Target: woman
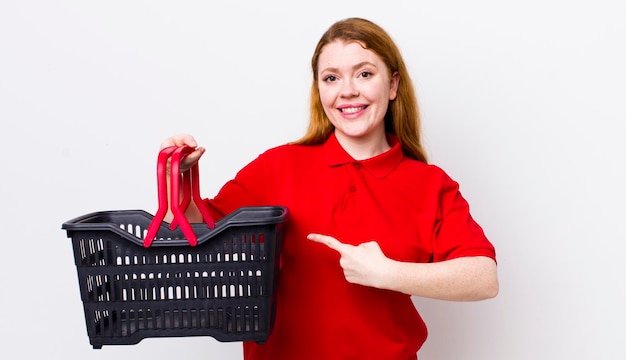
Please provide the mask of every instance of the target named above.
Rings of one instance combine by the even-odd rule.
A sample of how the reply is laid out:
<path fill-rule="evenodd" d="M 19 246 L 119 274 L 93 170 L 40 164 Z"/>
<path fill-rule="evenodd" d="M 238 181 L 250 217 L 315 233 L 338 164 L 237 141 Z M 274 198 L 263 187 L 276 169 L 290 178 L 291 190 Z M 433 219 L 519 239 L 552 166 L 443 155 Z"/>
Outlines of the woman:
<path fill-rule="evenodd" d="M 495 297 L 498 291 L 495 250 L 469 212 L 468 204 L 460 194 L 457 183 L 438 167 L 428 164 L 421 145 L 417 103 L 410 77 L 397 47 L 385 31 L 370 21 L 351 17 L 333 24 L 321 38 L 312 57 L 311 119 L 308 130 L 301 140 L 268 150 L 238 172 L 235 178 L 224 185 L 215 198 L 207 200 L 214 217 L 219 218 L 242 206 L 279 205 L 290 208 L 290 220 L 285 229 L 277 298 L 277 312 L 273 331 L 265 344 L 244 343 L 245 359 L 417 359 L 416 353 L 426 339 L 427 329 L 411 300 L 411 296 L 460 301 L 475 301 Z M 196 162 L 204 152 L 192 136 L 183 134 L 165 140 L 161 147 L 189 145 L 197 149 L 184 160 L 184 168 Z M 187 216 L 200 221 L 197 209 L 190 207 Z"/>

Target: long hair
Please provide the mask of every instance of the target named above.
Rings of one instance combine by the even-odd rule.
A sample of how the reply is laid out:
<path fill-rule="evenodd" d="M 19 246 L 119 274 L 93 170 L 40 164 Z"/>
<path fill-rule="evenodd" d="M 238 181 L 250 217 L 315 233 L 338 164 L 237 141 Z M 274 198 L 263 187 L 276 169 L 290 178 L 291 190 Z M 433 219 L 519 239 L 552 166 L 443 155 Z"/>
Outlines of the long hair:
<path fill-rule="evenodd" d="M 346 42 L 357 42 L 367 49 L 372 51 L 378 55 L 386 65 L 390 72 L 390 76 L 397 72 L 400 79 L 396 98 L 390 101 L 385 118 L 385 130 L 396 135 L 406 156 L 420 161 L 427 162 L 427 157 L 421 143 L 420 119 L 418 105 L 414 87 L 400 52 L 395 43 L 385 30 L 371 21 L 359 18 L 348 18 L 335 23 L 323 34 L 316 47 L 311 62 L 313 78 L 310 95 L 310 119 L 308 128 L 303 137 L 293 143 L 308 145 L 324 143 L 334 128 L 323 110 L 318 85 L 318 61 L 321 52 L 326 45 L 334 41 L 339 40 Z"/>

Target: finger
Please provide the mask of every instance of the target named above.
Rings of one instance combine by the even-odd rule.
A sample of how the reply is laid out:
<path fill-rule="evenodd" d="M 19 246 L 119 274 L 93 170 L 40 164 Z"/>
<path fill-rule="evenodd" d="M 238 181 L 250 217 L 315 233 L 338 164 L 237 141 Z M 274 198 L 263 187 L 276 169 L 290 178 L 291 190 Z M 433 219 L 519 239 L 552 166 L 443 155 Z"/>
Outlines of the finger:
<path fill-rule="evenodd" d="M 160 148 L 163 149 L 167 147 L 174 146 L 189 146 L 193 148 L 197 148 L 197 143 L 195 139 L 192 135 L 186 134 L 180 134 L 168 138 L 164 140 L 161 144 Z"/>
<path fill-rule="evenodd" d="M 345 249 L 348 245 L 342 243 L 338 240 L 333 237 L 325 235 L 312 233 L 307 236 L 307 239 L 323 244 L 332 249 L 342 254 Z"/>
<path fill-rule="evenodd" d="M 194 148 L 198 146 L 196 141 L 194 137 L 190 135 L 186 134 L 188 135 L 184 135 L 182 139 L 182 145 L 190 146 L 190 147 Z"/>
<path fill-rule="evenodd" d="M 185 170 L 191 167 L 196 163 L 197 163 L 205 151 L 205 148 L 200 147 L 195 150 L 184 157 L 181 163 L 181 168 L 182 166 Z"/>

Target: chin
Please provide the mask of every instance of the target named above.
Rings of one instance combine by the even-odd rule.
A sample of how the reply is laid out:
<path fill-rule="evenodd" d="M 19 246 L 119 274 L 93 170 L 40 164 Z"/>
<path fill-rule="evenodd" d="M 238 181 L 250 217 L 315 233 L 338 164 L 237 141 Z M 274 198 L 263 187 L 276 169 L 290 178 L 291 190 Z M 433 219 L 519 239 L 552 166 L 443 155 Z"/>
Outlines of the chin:
<path fill-rule="evenodd" d="M 343 136 L 351 138 L 362 138 L 367 136 L 372 133 L 371 129 L 364 129 L 360 128 L 356 129 L 354 128 L 350 128 L 346 129 L 345 128 L 341 129 L 336 129 L 336 131 L 340 133 Z"/>

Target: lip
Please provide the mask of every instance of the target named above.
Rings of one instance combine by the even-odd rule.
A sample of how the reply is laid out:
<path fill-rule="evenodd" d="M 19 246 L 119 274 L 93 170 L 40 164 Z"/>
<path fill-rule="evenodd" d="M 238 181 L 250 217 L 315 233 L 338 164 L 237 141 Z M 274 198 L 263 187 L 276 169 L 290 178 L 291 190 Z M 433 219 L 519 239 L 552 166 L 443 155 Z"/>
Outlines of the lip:
<path fill-rule="evenodd" d="M 347 116 L 357 115 L 361 113 L 367 109 L 369 105 L 363 104 L 346 104 L 348 105 L 344 105 L 337 107 L 337 108 L 342 115 Z"/>

